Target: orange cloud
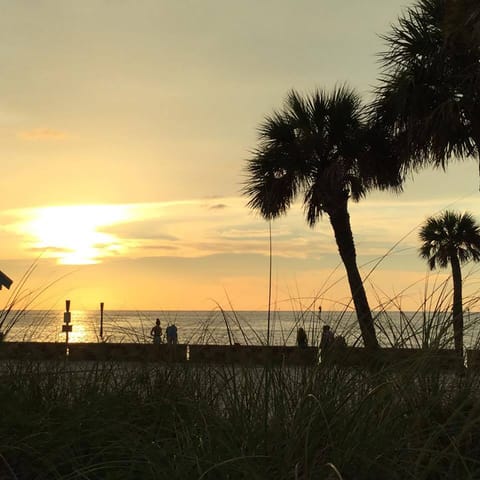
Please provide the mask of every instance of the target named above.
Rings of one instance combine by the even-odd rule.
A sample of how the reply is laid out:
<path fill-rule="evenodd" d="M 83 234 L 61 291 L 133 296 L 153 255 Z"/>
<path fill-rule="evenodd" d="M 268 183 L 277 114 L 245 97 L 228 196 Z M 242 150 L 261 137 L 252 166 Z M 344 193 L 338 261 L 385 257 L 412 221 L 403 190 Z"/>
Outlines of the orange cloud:
<path fill-rule="evenodd" d="M 49 128 L 36 128 L 28 130 L 22 131 L 18 133 L 18 137 L 24 140 L 32 141 L 41 140 L 62 140 L 68 137 L 66 133 L 61 131 Z"/>

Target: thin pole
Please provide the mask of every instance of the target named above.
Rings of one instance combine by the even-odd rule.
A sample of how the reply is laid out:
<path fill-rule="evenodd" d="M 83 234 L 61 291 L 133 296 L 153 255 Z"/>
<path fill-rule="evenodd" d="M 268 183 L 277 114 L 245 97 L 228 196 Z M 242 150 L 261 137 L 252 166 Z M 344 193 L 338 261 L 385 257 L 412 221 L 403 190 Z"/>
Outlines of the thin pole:
<path fill-rule="evenodd" d="M 321 304 L 318 308 L 318 319 L 317 332 L 317 336 L 314 338 L 318 339 L 318 332 L 320 332 L 320 326 L 322 322 L 322 308 Z"/>
<path fill-rule="evenodd" d="M 68 354 L 69 335 L 70 315 L 70 300 L 66 300 L 66 311 L 64 317 L 64 322 L 66 326 L 65 330 L 66 336 L 66 346 L 67 356 Z"/>
<path fill-rule="evenodd" d="M 101 302 L 100 305 L 100 337 L 103 341 L 103 320 L 104 306 L 104 302 Z"/>
<path fill-rule="evenodd" d="M 267 345 L 270 346 L 270 332 L 271 310 L 271 302 L 272 280 L 272 235 L 271 220 L 269 220 L 269 278 L 268 301 L 267 325 Z"/>

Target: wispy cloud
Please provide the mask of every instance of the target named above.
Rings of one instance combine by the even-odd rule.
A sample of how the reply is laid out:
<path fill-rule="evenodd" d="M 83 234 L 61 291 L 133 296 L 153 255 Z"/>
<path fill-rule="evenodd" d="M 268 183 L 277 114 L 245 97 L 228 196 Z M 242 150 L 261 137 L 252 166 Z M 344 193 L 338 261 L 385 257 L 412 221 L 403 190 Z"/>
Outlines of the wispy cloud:
<path fill-rule="evenodd" d="M 214 210 L 219 210 L 224 209 L 229 207 L 225 204 L 218 203 L 218 204 L 213 205 L 209 206 L 209 209 Z"/>
<path fill-rule="evenodd" d="M 17 137 L 23 140 L 30 141 L 40 141 L 44 140 L 48 141 L 57 140 L 63 140 L 69 137 L 67 133 L 62 131 L 50 128 L 46 128 L 40 127 L 21 131 L 17 133 Z"/>
<path fill-rule="evenodd" d="M 267 222 L 250 211 L 241 197 L 223 198 L 200 199 L 166 202 L 40 208 L 16 210 L 0 213 L 1 231 L 12 232 L 22 236 L 24 249 L 40 248 L 60 258 L 63 249 L 100 261 L 120 256 L 133 259 L 151 256 L 197 258 L 220 254 L 235 255 L 257 254 L 269 256 L 269 228 Z M 379 258 L 386 254 L 418 261 L 416 251 L 418 247 L 417 232 L 419 224 L 429 215 L 443 208 L 443 203 L 421 200 L 403 205 L 399 197 L 379 201 L 374 199 L 351 205 L 351 222 L 360 262 L 373 258 Z M 294 205 L 287 215 L 272 222 L 272 241 L 274 257 L 317 260 L 338 257 L 337 248 L 328 218 L 324 218 L 312 229 L 307 226 L 301 205 Z M 472 209 L 474 198 L 454 207 L 459 209 Z"/>

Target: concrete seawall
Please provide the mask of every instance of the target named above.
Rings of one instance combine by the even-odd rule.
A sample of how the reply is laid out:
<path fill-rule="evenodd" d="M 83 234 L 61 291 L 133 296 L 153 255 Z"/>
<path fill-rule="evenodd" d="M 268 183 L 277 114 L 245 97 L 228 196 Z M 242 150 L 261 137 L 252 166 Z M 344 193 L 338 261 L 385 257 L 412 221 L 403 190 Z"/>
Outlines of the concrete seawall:
<path fill-rule="evenodd" d="M 201 345 L 195 344 L 161 345 L 133 343 L 72 343 L 68 345 L 68 353 L 65 343 L 45 342 L 0 342 L 0 360 L 58 360 L 67 359 L 71 361 L 134 361 L 201 364 L 279 365 L 333 365 L 347 367 L 361 367 L 375 363 L 385 366 L 400 365 L 440 369 L 458 369 L 464 367 L 464 358 L 457 355 L 454 350 L 445 349 L 383 348 L 376 352 L 370 352 L 361 347 L 348 347 L 333 349 L 320 355 L 318 347 L 301 348 L 290 346 L 231 345 Z M 480 350 L 467 350 L 466 354 L 467 366 L 473 370 L 480 370 Z"/>
<path fill-rule="evenodd" d="M 220 345 L 188 345 L 182 344 L 172 345 L 162 344 L 158 345 L 134 343 L 72 343 L 67 346 L 63 343 L 45 342 L 1 342 L 0 347 L 0 359 L 31 360 L 54 360 L 67 359 L 73 361 L 90 361 L 94 360 L 123 361 L 171 362 L 208 363 L 227 363 L 261 365 L 265 364 L 312 365 L 318 363 L 318 348 L 312 347 L 302 349 L 295 347 L 280 346 Z"/>

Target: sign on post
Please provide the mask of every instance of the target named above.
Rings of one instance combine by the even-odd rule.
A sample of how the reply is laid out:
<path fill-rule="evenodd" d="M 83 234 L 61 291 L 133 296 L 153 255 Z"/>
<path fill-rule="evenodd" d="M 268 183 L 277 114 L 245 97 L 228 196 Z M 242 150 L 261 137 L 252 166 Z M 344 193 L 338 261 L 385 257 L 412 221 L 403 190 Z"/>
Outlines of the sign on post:
<path fill-rule="evenodd" d="M 64 318 L 64 325 L 62 325 L 62 333 L 65 333 L 66 337 L 67 357 L 68 355 L 69 332 L 72 332 L 72 327 L 74 327 L 70 324 L 71 320 L 70 304 L 70 300 L 66 300 L 66 308 L 65 310 L 63 320 Z"/>

